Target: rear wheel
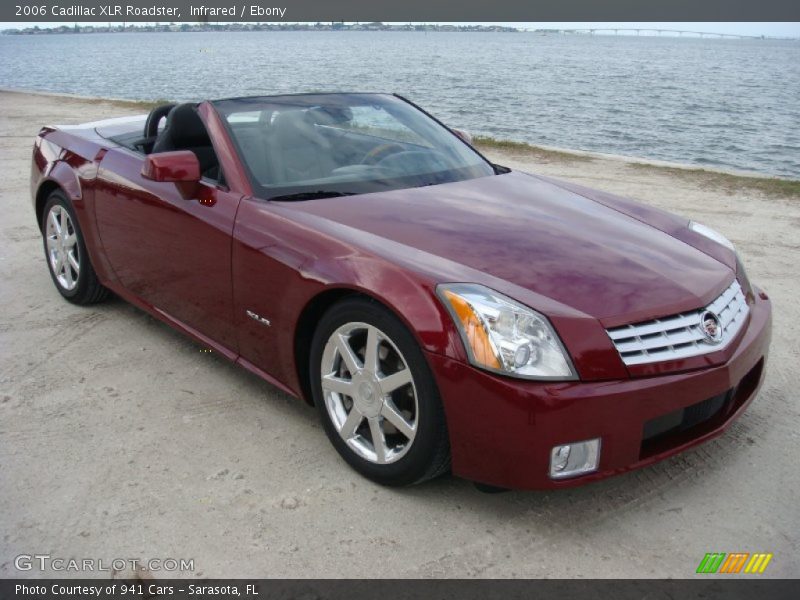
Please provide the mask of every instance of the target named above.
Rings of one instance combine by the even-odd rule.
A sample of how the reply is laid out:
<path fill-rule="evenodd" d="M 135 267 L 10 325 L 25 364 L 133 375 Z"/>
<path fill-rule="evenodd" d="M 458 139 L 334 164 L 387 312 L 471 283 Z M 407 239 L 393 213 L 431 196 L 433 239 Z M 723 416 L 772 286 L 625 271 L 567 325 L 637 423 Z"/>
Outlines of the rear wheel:
<path fill-rule="evenodd" d="M 363 298 L 351 298 L 336 305 L 323 316 L 312 343 L 310 368 L 313 395 L 327 434 L 341 456 L 359 473 L 381 484 L 398 486 L 417 483 L 437 476 L 449 470 L 450 458 L 445 418 L 435 383 L 420 348 L 406 327 L 390 312 L 376 303 Z"/>
<path fill-rule="evenodd" d="M 42 225 L 44 248 L 49 270 L 54 283 L 60 294 L 69 301 L 78 304 L 91 304 L 105 299 L 108 295 L 108 290 L 100 284 L 89 259 L 78 222 L 70 202 L 61 191 L 54 191 L 48 198 L 44 208 Z"/>

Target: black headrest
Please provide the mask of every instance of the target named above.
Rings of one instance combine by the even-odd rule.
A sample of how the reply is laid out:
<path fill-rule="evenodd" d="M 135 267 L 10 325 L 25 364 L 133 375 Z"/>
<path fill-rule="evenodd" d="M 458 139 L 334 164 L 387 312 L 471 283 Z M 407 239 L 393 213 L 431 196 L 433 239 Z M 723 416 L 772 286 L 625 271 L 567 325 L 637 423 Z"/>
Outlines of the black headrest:
<path fill-rule="evenodd" d="M 175 145 L 181 147 L 191 147 L 210 146 L 211 142 L 206 129 L 198 113 L 195 105 L 190 103 L 184 103 L 176 106 L 171 110 L 167 118 L 166 128 Z"/>
<path fill-rule="evenodd" d="M 166 104 L 155 107 L 149 114 L 144 127 L 144 138 L 155 138 L 158 133 L 158 126 L 162 118 L 166 117 L 175 106 L 175 104 L 169 103 L 171 104 Z"/>

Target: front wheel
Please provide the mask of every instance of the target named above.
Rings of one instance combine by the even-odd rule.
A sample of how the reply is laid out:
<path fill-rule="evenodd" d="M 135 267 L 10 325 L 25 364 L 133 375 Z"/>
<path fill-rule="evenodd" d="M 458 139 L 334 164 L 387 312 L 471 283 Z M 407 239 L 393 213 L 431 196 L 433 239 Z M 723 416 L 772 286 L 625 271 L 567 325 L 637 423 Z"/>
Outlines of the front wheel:
<path fill-rule="evenodd" d="M 91 304 L 107 298 L 108 290 L 98 280 L 89 258 L 78 222 L 70 202 L 62 192 L 54 191 L 48 198 L 44 208 L 42 226 L 44 249 L 50 274 L 57 289 L 64 298 L 76 304 Z"/>
<path fill-rule="evenodd" d="M 404 325 L 390 312 L 375 302 L 361 298 L 350 298 L 334 306 L 323 316 L 312 342 L 310 371 L 313 395 L 328 437 L 342 457 L 359 473 L 380 484 L 398 486 L 418 483 L 435 477 L 449 470 L 450 456 L 445 418 L 437 388 L 419 345 Z"/>

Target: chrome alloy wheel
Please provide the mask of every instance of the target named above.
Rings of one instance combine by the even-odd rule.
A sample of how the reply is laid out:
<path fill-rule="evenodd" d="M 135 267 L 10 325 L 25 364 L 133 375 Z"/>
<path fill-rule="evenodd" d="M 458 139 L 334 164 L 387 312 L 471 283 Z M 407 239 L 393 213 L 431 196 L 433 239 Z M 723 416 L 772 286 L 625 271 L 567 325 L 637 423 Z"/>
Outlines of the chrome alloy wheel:
<path fill-rule="evenodd" d="M 80 273 L 80 258 L 77 242 L 77 233 L 68 212 L 60 204 L 54 204 L 49 212 L 46 221 L 46 240 L 47 254 L 51 269 L 60 286 L 67 291 L 71 291 L 76 287 Z"/>
<path fill-rule="evenodd" d="M 342 325 L 332 333 L 325 346 L 321 361 L 321 384 L 326 408 L 334 426 L 347 445 L 360 457 L 374 464 L 389 464 L 402 458 L 412 446 L 417 431 L 418 399 L 412 374 L 403 355 L 389 337 L 373 325 L 357 322 Z"/>

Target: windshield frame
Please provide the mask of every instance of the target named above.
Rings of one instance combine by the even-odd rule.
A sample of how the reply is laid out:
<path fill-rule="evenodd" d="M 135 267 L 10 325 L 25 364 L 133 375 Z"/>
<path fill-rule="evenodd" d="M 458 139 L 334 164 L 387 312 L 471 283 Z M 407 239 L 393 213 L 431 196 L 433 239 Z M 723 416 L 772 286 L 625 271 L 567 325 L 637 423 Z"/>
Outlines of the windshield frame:
<path fill-rule="evenodd" d="M 382 93 L 328 92 L 322 93 L 306 93 L 228 98 L 208 101 L 218 115 L 251 184 L 255 196 L 268 201 L 282 201 L 291 200 L 293 196 L 303 200 L 303 195 L 317 195 L 317 199 L 328 197 L 349 196 L 422 187 L 478 178 L 505 173 L 507 170 L 494 164 L 475 148 L 438 119 L 401 95 Z M 400 101 L 443 130 L 443 134 L 465 146 L 469 153 L 478 159 L 472 166 L 467 164 L 464 168 L 398 177 L 350 181 L 318 182 L 290 182 L 284 186 L 264 185 L 253 172 L 228 117 L 231 113 L 246 112 L 247 104 L 253 106 L 285 103 L 295 106 L 299 105 L 311 108 L 318 106 L 327 98 L 333 97 L 344 99 L 347 106 L 367 105 L 370 98 L 389 99 Z M 442 177 L 445 173 L 449 179 L 444 181 L 419 182 L 423 175 Z M 489 168 L 485 174 L 471 175 L 470 170 L 479 169 L 482 164 Z M 227 104 L 234 104 L 242 110 L 228 110 Z M 354 99 L 352 104 L 345 101 L 350 98 Z M 330 192 L 329 196 L 319 192 Z"/>

